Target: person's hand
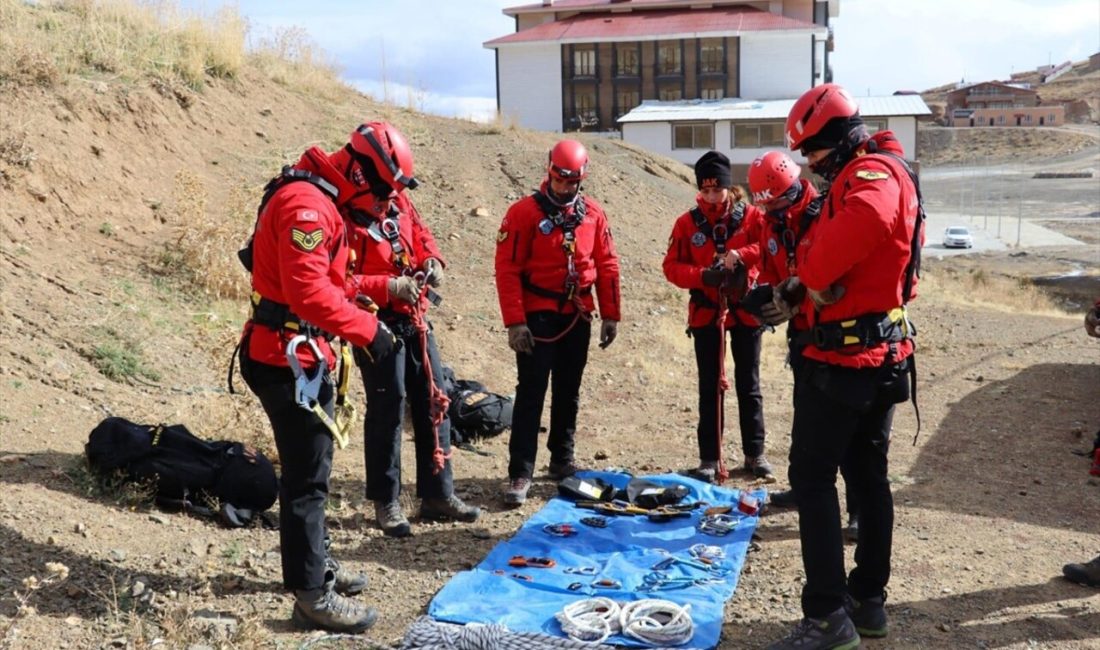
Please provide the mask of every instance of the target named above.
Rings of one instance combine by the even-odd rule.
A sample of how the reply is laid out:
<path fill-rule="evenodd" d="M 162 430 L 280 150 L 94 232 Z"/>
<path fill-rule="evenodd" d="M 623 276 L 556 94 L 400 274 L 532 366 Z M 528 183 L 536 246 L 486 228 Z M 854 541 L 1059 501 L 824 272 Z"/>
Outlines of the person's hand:
<path fill-rule="evenodd" d="M 1100 306 L 1095 306 L 1087 312 L 1085 318 L 1085 329 L 1089 336 L 1100 338 Z"/>
<path fill-rule="evenodd" d="M 603 319 L 601 327 L 599 347 L 602 349 L 606 349 L 615 339 L 617 335 L 617 327 L 618 321 Z"/>
<path fill-rule="evenodd" d="M 741 254 L 736 250 L 729 250 L 726 254 L 723 260 L 723 265 L 725 269 L 732 270 L 739 264 L 741 263 Z"/>
<path fill-rule="evenodd" d="M 799 312 L 799 304 L 788 302 L 794 292 L 789 290 L 785 291 L 782 282 L 772 293 L 772 300 L 761 305 L 761 319 L 764 324 L 774 326 L 781 324 L 789 320 Z"/>
<path fill-rule="evenodd" d="M 733 271 L 725 268 L 711 269 L 707 268 L 702 273 L 702 281 L 705 287 L 718 287 L 724 284 L 730 284 L 733 279 Z"/>
<path fill-rule="evenodd" d="M 509 347 L 517 353 L 530 354 L 533 352 L 535 342 L 532 334 L 526 323 L 513 325 L 508 327 L 508 341 Z"/>
<path fill-rule="evenodd" d="M 369 358 L 372 364 L 377 364 L 391 356 L 396 348 L 397 340 L 394 334 L 383 321 L 378 321 L 375 334 L 369 345 L 365 346 L 363 350 Z"/>
<path fill-rule="evenodd" d="M 420 294 L 420 287 L 414 278 L 410 276 L 401 276 L 390 279 L 387 284 L 387 288 L 391 297 L 414 305 L 418 301 Z"/>
<path fill-rule="evenodd" d="M 839 285 L 834 284 L 826 289 L 819 292 L 808 288 L 808 294 L 816 307 L 818 308 L 835 303 L 841 299 L 845 293 L 844 287 Z"/>
<path fill-rule="evenodd" d="M 434 288 L 439 288 L 443 282 L 444 275 L 443 272 L 443 266 L 440 260 L 434 257 L 428 259 L 424 262 L 425 280 L 427 284 Z"/>
<path fill-rule="evenodd" d="M 355 296 L 354 302 L 359 308 L 369 312 L 370 313 L 377 313 L 379 309 L 377 304 L 367 295 L 360 293 Z"/>

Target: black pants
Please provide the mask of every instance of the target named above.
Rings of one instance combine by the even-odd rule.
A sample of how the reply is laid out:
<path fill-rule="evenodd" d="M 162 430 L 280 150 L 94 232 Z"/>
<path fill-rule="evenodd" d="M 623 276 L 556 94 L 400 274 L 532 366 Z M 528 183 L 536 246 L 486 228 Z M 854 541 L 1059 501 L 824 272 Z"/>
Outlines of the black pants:
<path fill-rule="evenodd" d="M 762 394 L 760 389 L 759 372 L 762 329 L 737 325 L 728 330 L 734 367 L 734 386 L 737 398 L 742 451 L 746 457 L 755 457 L 764 453 L 765 431 Z M 698 419 L 697 435 L 700 461 L 717 461 L 719 454 L 718 443 L 719 409 L 724 423 L 725 403 L 718 398 L 719 366 L 719 329 L 716 325 L 691 329 L 698 372 Z"/>
<path fill-rule="evenodd" d="M 433 457 L 435 438 L 431 416 L 430 394 L 420 336 L 408 322 L 394 322 L 391 327 L 400 341 L 394 353 L 378 365 L 373 365 L 361 351 L 356 350 L 356 360 L 360 369 L 366 393 L 365 433 L 366 499 L 389 502 L 398 499 L 401 487 L 401 438 L 406 397 L 410 405 L 416 461 L 416 496 L 420 498 L 446 498 L 453 493 L 452 463 L 448 459 L 439 474 L 434 473 Z M 427 340 L 428 357 L 435 385 L 444 393 L 442 365 L 434 336 L 429 329 Z M 439 446 L 446 455 L 450 449 L 450 420 L 445 416 L 438 428 Z"/>
<path fill-rule="evenodd" d="M 546 392 L 549 384 L 552 394 L 549 434 L 547 442 L 551 463 L 573 462 L 577 414 L 579 409 L 579 391 L 587 359 L 591 330 L 590 322 L 580 317 L 570 330 L 556 342 L 535 342 L 533 354 L 516 353 L 518 378 L 509 446 L 509 478 L 529 478 L 533 477 L 538 445 L 538 434 Z M 575 315 L 552 312 L 533 312 L 527 314 L 527 325 L 536 338 L 552 338 L 561 334 L 574 320 Z"/>
<path fill-rule="evenodd" d="M 858 600 L 881 595 L 889 579 L 892 542 L 893 504 L 888 478 L 888 446 L 895 404 L 909 398 L 908 361 L 879 368 L 851 369 L 805 360 L 796 387 L 789 476 L 798 506 L 801 545 L 806 581 L 802 594 L 802 609 L 806 616 L 820 618 L 841 607 L 846 591 Z M 859 536 L 855 554 L 855 565 L 846 580 L 838 500 L 835 484 L 838 467 L 847 464 L 849 471 L 846 480 L 848 491 L 854 495 L 860 518 Z"/>
<path fill-rule="evenodd" d="M 272 366 L 249 359 L 247 342 L 241 347 L 240 364 L 242 377 L 257 396 L 270 421 L 281 464 L 281 475 L 279 484 L 280 524 L 280 546 L 284 587 L 290 590 L 308 590 L 321 588 L 325 581 L 327 551 L 324 509 L 328 493 L 333 454 L 333 441 L 329 429 L 316 415 L 299 407 L 294 399 L 294 378 L 289 368 Z M 330 378 L 322 383 L 319 400 L 331 418 L 333 414 L 334 388 Z"/>
<path fill-rule="evenodd" d="M 797 386 L 801 370 L 805 362 L 802 352 L 807 344 L 795 340 L 800 332 L 789 325 L 787 330 L 788 344 L 788 363 L 791 368 L 796 389 L 792 394 L 792 399 L 797 393 Z M 852 489 L 846 489 L 845 495 L 847 515 L 851 518 L 858 516 L 858 507 L 856 503 L 856 496 Z M 846 487 L 851 484 L 849 477 L 851 471 L 847 463 L 842 462 L 840 466 L 840 473 L 844 478 Z"/>

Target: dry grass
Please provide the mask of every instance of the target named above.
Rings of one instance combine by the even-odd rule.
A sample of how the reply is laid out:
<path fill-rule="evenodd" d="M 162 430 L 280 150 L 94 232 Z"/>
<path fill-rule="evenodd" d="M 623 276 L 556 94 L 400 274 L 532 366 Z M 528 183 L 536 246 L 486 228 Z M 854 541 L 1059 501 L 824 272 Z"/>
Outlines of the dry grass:
<path fill-rule="evenodd" d="M 134 80 L 144 78 L 166 78 L 179 81 L 196 90 L 201 88 L 208 78 L 231 78 L 237 76 L 245 62 L 245 20 L 231 7 L 209 17 L 183 11 L 170 1 L 135 2 L 126 0 L 61 0 L 31 4 L 14 0 L 0 0 L 0 20 L 5 26 L 2 48 L 6 54 L 0 62 L 0 83 L 53 85 L 66 75 L 108 77 Z"/>
<path fill-rule="evenodd" d="M 211 212 L 207 207 L 208 194 L 202 179 L 195 173 L 185 169 L 176 174 L 174 185 L 173 228 L 176 236 L 172 245 L 165 252 L 161 259 L 165 271 L 170 275 L 181 277 L 212 298 L 242 298 L 250 294 L 248 277 L 236 256 L 237 242 L 244 244 L 253 222 L 257 191 L 242 179 L 233 186 L 227 203 L 221 211 Z"/>
<path fill-rule="evenodd" d="M 256 38 L 252 46 L 249 63 L 266 77 L 283 86 L 304 92 L 321 100 L 334 100 L 347 94 L 349 88 L 339 77 L 339 69 L 309 37 L 307 32 L 300 26 L 277 30 L 272 36 Z"/>
<path fill-rule="evenodd" d="M 31 3 L 20 0 L 0 0 L 0 53 L 0 86 L 55 86 L 72 76 L 129 81 L 150 80 L 158 90 L 171 89 L 172 94 L 180 95 L 177 85 L 198 92 L 212 79 L 237 79 L 245 68 L 252 67 L 279 84 L 326 99 L 348 93 L 348 88 L 339 78 L 338 72 L 301 28 L 284 29 L 273 37 L 256 39 L 249 49 L 249 26 L 236 7 L 227 6 L 208 16 L 180 8 L 175 0 L 56 0 Z"/>
<path fill-rule="evenodd" d="M 1066 316 L 1065 312 L 1061 310 L 1046 292 L 1025 280 L 991 273 L 981 268 L 974 268 L 963 273 L 948 269 L 935 274 L 924 271 L 918 289 L 923 294 L 935 293 L 953 303 L 985 308 L 1003 312 L 1031 314 L 1049 316 Z"/>

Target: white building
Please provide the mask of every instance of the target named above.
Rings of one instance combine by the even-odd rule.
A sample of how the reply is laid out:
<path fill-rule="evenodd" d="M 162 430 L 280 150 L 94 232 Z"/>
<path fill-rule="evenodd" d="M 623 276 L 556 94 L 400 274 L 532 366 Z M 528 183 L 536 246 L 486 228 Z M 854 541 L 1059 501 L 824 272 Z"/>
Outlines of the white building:
<path fill-rule="evenodd" d="M 744 178 L 744 170 L 758 156 L 772 149 L 787 150 L 784 134 L 786 118 L 796 99 L 758 101 L 733 98 L 713 101 L 645 102 L 619 119 L 624 140 L 691 165 L 705 152 L 712 149 L 727 154 L 734 166 L 735 178 Z M 918 160 L 917 137 L 917 118 L 931 115 L 930 110 L 919 95 L 896 95 L 880 97 L 856 97 L 862 116 L 870 131 L 891 130 L 901 143 L 909 160 Z M 789 152 L 797 162 L 805 162 L 797 152 Z"/>
<path fill-rule="evenodd" d="M 484 43 L 496 52 L 497 104 L 502 117 L 524 127 L 552 131 L 608 131 L 618 128 L 617 120 L 648 99 L 666 101 L 739 97 L 768 100 L 796 97 L 808 88 L 831 80 L 829 56 L 833 44 L 829 20 L 838 16 L 840 0 L 543 0 L 531 4 L 503 9 L 516 20 L 516 32 Z"/>

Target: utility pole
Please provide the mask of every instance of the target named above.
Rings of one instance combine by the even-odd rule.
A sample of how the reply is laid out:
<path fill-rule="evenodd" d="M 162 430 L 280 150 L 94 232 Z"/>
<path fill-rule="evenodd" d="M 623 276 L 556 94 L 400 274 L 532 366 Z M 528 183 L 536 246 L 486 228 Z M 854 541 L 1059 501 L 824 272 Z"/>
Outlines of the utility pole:
<path fill-rule="evenodd" d="M 1023 197 L 1022 190 L 1023 185 L 1018 186 L 1021 188 L 1018 200 L 1018 222 L 1016 239 L 1016 243 L 1015 245 L 1017 249 L 1020 247 L 1022 222 L 1022 201 Z"/>

